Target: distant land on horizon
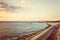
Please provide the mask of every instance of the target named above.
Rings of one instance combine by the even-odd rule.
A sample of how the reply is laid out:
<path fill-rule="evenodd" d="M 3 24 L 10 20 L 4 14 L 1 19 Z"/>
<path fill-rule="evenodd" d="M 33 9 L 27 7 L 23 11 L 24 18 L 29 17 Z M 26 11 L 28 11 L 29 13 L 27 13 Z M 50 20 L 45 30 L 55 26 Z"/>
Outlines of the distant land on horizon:
<path fill-rule="evenodd" d="M 7 23 L 5 22 L 11 23 L 11 22 L 15 23 L 26 22 L 31 22 L 29 23 L 36 22 L 40 22 L 38 23 L 42 22 L 40 23 L 47 22 L 60 22 L 60 20 L 56 21 L 0 21 L 0 23 Z"/>

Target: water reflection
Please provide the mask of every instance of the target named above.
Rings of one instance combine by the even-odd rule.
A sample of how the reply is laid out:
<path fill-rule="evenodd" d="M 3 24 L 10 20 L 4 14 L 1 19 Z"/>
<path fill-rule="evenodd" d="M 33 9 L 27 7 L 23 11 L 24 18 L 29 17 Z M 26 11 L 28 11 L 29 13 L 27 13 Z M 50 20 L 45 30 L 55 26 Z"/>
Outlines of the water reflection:
<path fill-rule="evenodd" d="M 19 23 L 13 22 L 1 22 L 0 25 L 0 37 L 1 37 L 6 35 L 7 36 L 19 36 L 20 37 L 24 35 L 30 34 L 39 30 L 46 28 L 48 25 L 45 23 L 41 23 L 35 22 L 31 23 L 27 22 L 17 22 Z M 2 34 L 2 35 L 1 36 L 1 34 Z"/>

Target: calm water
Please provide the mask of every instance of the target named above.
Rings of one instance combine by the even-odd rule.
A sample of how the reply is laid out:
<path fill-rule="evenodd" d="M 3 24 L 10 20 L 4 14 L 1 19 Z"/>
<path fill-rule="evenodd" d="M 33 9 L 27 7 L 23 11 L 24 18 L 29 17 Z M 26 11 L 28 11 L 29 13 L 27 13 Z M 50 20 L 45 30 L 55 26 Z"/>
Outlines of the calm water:
<path fill-rule="evenodd" d="M 33 23 L 25 22 L 0 22 L 0 34 L 1 36 L 0 37 L 7 35 L 5 36 L 21 36 L 32 33 L 33 32 L 35 32 L 42 29 L 46 28 L 48 25 L 45 23 L 31 22 Z"/>

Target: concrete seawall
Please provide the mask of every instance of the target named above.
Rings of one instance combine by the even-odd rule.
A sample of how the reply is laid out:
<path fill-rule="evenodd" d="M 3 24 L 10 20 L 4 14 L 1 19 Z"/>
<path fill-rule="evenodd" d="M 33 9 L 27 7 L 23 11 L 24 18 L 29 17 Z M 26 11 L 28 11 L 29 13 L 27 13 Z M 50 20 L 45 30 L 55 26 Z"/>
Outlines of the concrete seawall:
<path fill-rule="evenodd" d="M 55 38 L 56 31 L 57 33 L 58 26 L 56 25 L 54 25 L 45 30 L 41 33 L 31 39 L 32 40 L 55 40 L 53 39 L 57 40 Z"/>

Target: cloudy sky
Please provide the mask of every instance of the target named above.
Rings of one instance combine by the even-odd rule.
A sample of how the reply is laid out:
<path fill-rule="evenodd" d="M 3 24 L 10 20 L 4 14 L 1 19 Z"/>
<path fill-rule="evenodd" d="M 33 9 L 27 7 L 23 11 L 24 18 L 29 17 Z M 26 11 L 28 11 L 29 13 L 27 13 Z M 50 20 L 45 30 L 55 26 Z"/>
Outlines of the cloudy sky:
<path fill-rule="evenodd" d="M 39 20 L 60 20 L 60 0 L 9 0 L 7 1 L 7 0 L 2 0 L 5 1 L 5 3 L 7 3 L 10 6 L 20 7 L 20 9 L 14 9 L 14 11 L 16 11 L 16 12 L 14 12 L 13 11 L 11 12 L 11 11 L 0 11 L 0 14 L 2 14 L 0 15 L 0 20 L 23 20 L 24 21 L 24 20 L 28 20 L 29 22 L 30 20 L 38 20 L 39 21 Z M 13 9 L 12 10 L 13 10 Z"/>

